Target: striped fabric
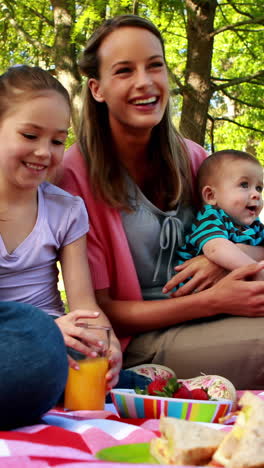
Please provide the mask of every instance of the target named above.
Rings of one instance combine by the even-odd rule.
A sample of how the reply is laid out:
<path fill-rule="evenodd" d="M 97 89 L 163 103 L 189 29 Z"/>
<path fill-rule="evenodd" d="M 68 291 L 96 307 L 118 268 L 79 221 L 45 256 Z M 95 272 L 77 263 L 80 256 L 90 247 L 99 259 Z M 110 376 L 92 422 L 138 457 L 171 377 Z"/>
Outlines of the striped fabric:
<path fill-rule="evenodd" d="M 189 259 L 202 253 L 203 246 L 210 240 L 216 238 L 224 238 L 236 243 L 241 243 L 255 246 L 263 244 L 264 240 L 264 226 L 258 218 L 249 226 L 236 225 L 225 211 L 219 208 L 214 207 L 210 205 L 204 205 L 201 211 L 198 212 L 196 219 L 192 225 L 190 234 L 186 236 L 186 242 L 176 253 L 176 257 L 184 261 Z"/>
<path fill-rule="evenodd" d="M 158 434 L 159 419 L 120 419 L 111 409 L 112 405 L 106 405 L 111 411 L 84 411 L 66 412 L 53 409 L 44 416 L 42 423 L 32 426 L 25 427 L 12 431 L 0 431 L 0 468 L 45 468 L 49 467 L 62 468 L 132 468 L 131 463 L 104 462 L 96 459 L 95 455 L 99 450 L 116 445 L 120 445 L 144 442 L 148 442 Z M 143 464 L 138 463 L 136 468 L 153 468 L 153 465 Z M 253 391 L 264 399 L 264 392 Z M 224 427 L 218 424 L 219 429 Z M 157 465 L 161 468 L 165 465 Z M 239 396 L 244 392 L 240 391 Z"/>
<path fill-rule="evenodd" d="M 24 427 L 14 431 L 0 431 L 0 468 L 44 468 L 48 467 L 69 468 L 89 468 L 131 468 L 131 464 L 125 463 L 114 463 L 97 460 L 95 455 L 99 450 L 116 445 L 121 445 L 142 442 L 148 442 L 157 435 L 159 421 L 142 419 L 128 420 L 123 420 L 113 413 L 108 411 L 83 411 L 67 412 L 52 410 L 43 417 L 43 423 L 32 426 Z M 143 464 L 145 468 L 153 466 Z M 144 467 L 138 463 L 137 468 Z"/>

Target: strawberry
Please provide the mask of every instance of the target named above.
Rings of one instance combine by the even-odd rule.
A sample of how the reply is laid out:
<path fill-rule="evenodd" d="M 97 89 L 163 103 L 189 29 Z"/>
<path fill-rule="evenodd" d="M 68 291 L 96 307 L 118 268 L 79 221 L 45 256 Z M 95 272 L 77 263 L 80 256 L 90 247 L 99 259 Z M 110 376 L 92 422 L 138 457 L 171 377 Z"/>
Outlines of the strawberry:
<path fill-rule="evenodd" d="M 209 400 L 209 398 L 208 394 L 206 390 L 202 388 L 196 388 L 191 391 L 192 397 L 193 399 L 198 400 Z"/>
<path fill-rule="evenodd" d="M 182 384 L 177 391 L 173 393 L 172 397 L 175 398 L 187 399 L 191 399 L 192 397 L 192 393 L 186 386 Z"/>
<path fill-rule="evenodd" d="M 147 393 L 150 395 L 156 396 L 159 394 L 156 392 L 163 392 L 165 387 L 167 383 L 167 381 L 168 380 L 159 378 L 157 379 L 156 379 L 149 384 L 147 388 Z"/>

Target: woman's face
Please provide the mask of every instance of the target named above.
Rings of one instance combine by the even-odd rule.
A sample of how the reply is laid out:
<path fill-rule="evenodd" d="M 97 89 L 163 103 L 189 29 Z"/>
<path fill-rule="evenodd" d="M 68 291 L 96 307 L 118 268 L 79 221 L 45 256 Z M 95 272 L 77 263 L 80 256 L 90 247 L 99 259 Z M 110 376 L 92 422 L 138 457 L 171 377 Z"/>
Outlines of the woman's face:
<path fill-rule="evenodd" d="M 121 27 L 107 36 L 99 48 L 100 80 L 90 79 L 89 84 L 94 99 L 100 102 L 104 102 L 108 105 L 110 126 L 115 135 L 142 131 L 150 134 L 152 128 L 161 121 L 168 101 L 168 75 L 161 44 L 158 38 L 146 29 L 135 27 Z"/>

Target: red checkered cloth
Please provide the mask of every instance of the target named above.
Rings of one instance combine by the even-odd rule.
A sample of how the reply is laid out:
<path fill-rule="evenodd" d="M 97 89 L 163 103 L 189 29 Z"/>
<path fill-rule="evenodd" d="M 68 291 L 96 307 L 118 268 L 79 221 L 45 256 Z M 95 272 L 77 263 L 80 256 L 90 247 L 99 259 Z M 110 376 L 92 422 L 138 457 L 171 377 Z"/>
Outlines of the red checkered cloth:
<path fill-rule="evenodd" d="M 45 415 L 42 424 L 22 428 L 12 431 L 0 431 L 0 468 L 44 468 L 48 467 L 71 468 L 88 468 L 89 464 L 93 468 L 131 468 L 131 463 L 115 463 L 101 461 L 95 458 L 95 454 L 101 449 L 117 445 L 144 442 L 149 442 L 158 432 L 159 420 L 129 419 L 121 419 L 113 413 L 108 411 L 83 411 L 67 412 L 56 410 L 52 410 Z M 154 465 L 136 464 L 137 468 L 150 468 Z"/>
<path fill-rule="evenodd" d="M 78 468 L 87 467 L 89 462 L 92 468 L 98 467 L 103 468 L 117 467 L 130 468 L 132 464 L 104 462 L 96 459 L 94 455 L 101 449 L 116 445 L 144 442 L 148 442 L 157 435 L 158 425 L 158 420 L 128 420 L 122 420 L 117 416 L 107 411 L 96 412 L 86 411 L 65 412 L 53 410 L 47 413 L 43 419 L 44 424 L 40 424 L 21 428 L 17 430 L 0 432 L 0 468 L 42 468 L 50 466 L 64 468 Z M 136 465 L 144 467 L 148 465 Z"/>

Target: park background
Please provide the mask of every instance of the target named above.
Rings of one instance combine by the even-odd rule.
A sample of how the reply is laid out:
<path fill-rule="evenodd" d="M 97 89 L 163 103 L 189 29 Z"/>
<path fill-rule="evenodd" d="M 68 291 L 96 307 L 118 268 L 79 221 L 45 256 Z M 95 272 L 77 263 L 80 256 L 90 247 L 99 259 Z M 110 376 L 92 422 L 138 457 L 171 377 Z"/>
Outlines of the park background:
<path fill-rule="evenodd" d="M 77 124 L 78 118 L 82 78 L 78 70 L 78 58 L 93 30 L 107 18 L 120 14 L 136 14 L 151 19 L 162 32 L 165 42 L 171 89 L 172 114 L 175 124 L 184 136 L 191 139 L 204 146 L 209 152 L 229 148 L 249 151 L 264 161 L 263 121 L 264 117 L 263 95 L 264 73 L 263 67 L 264 29 L 263 0 L 149 0 L 144 2 L 137 0 L 0 0 L 0 73 L 9 66 L 24 63 L 40 66 L 54 74 L 69 90 L 74 106 L 73 123 Z M 68 145 L 74 140 L 74 134 L 72 130 Z"/>

